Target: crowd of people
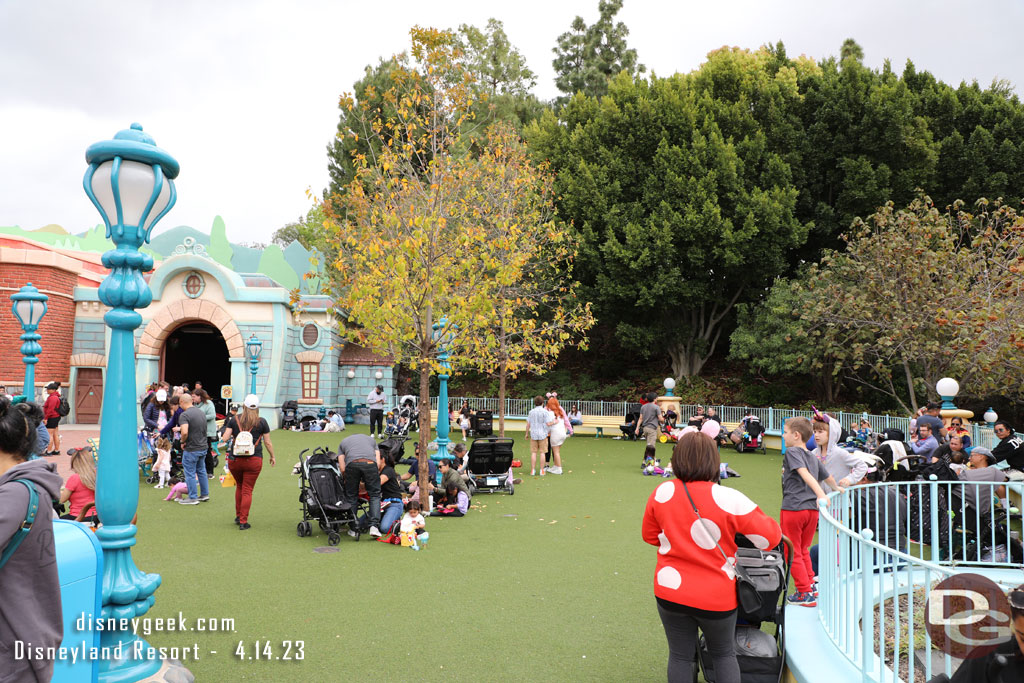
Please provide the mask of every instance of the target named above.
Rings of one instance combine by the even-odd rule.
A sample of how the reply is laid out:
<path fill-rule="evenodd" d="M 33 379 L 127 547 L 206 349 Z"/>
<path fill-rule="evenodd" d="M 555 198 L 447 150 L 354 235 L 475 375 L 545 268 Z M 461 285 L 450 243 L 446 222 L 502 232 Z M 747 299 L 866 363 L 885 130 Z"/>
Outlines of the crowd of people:
<path fill-rule="evenodd" d="M 836 418 L 815 409 L 812 418 L 794 417 L 785 421 L 782 438 L 785 445 L 782 478 L 782 499 L 777 522 L 739 491 L 719 486 L 720 466 L 717 424 L 708 429 L 709 411 L 698 409 L 672 450 L 671 479 L 657 486 L 649 496 L 642 526 L 642 539 L 658 548 L 653 590 L 669 646 L 668 680 L 691 680 L 697 648 L 697 631 L 702 631 L 717 680 L 740 681 L 734 643 L 738 607 L 734 559 L 739 537 L 762 551 L 777 547 L 783 535 L 793 544 L 789 562 L 796 591 L 787 597 L 788 604 L 807 607 L 817 606 L 818 553 L 813 541 L 817 528 L 819 503 L 829 504 L 829 494 L 854 487 L 853 508 L 862 528 L 874 528 L 876 542 L 907 553 L 910 507 L 902 490 L 894 486 L 865 487 L 879 478 L 872 460 L 840 446 L 844 430 Z M 910 426 L 910 450 L 921 462 L 948 464 L 962 481 L 1001 483 L 1014 474 L 1024 455 L 1021 440 L 1005 420 L 995 424 L 999 444 L 992 449 L 972 445 L 960 418 L 943 423 L 936 403 L 927 405 Z M 1010 511 L 1005 486 L 964 486 L 965 504 L 982 516 L 995 508 L 994 495 L 1002 509 Z M 671 419 L 650 400 L 643 405 L 633 431 L 644 436 L 648 454 L 665 421 Z M 1013 612 L 1021 627 L 1009 650 L 1024 652 L 1024 603 Z M 872 434 L 867 421 L 856 424 L 858 440 L 892 443 Z M 994 466 L 1005 459 L 1014 469 L 1005 471 Z"/>

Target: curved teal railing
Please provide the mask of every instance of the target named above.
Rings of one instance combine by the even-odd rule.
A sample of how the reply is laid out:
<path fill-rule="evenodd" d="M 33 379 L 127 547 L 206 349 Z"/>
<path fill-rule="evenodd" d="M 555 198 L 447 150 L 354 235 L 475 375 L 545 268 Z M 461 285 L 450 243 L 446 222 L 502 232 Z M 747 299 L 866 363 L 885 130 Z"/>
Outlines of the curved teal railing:
<path fill-rule="evenodd" d="M 950 575 L 966 571 L 985 574 L 1009 591 L 1024 580 L 1019 561 L 1008 546 L 1019 541 L 1023 519 L 1017 508 L 1004 509 L 998 497 L 1000 484 L 988 482 L 943 482 L 933 480 L 869 484 L 830 494 L 828 505 L 821 504 L 819 525 L 818 622 L 838 652 L 862 672 L 862 681 L 913 681 L 922 671 L 926 680 L 940 673 L 953 674 L 956 660 L 934 649 L 922 626 L 928 587 Z"/>

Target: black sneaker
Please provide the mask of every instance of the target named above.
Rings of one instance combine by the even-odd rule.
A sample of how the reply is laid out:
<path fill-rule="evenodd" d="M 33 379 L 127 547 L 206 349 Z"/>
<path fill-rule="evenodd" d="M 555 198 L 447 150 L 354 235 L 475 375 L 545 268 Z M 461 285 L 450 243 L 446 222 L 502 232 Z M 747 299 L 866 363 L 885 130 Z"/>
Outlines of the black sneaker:
<path fill-rule="evenodd" d="M 234 519 L 234 523 L 237 525 L 241 524 L 240 523 L 239 517 L 237 515 Z"/>
<path fill-rule="evenodd" d="M 247 530 L 251 528 L 251 525 L 248 523 L 242 523 L 238 525 L 239 530 Z"/>

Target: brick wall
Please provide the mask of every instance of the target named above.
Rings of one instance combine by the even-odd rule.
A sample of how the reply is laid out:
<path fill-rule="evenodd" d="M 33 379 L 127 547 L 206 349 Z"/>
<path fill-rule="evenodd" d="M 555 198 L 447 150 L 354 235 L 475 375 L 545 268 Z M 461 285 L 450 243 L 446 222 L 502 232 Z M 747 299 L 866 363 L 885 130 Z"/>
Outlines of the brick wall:
<path fill-rule="evenodd" d="M 21 384 L 24 377 L 24 366 L 20 352 L 22 329 L 11 309 L 10 295 L 29 282 L 42 292 L 49 296 L 47 312 L 38 330 L 43 351 L 36 366 L 36 383 L 40 386 L 54 380 L 61 381 L 66 387 L 69 381 L 69 362 L 73 346 L 75 306 L 73 298 L 73 289 L 77 282 L 77 274 L 50 266 L 19 263 L 0 263 L 0 383 Z"/>

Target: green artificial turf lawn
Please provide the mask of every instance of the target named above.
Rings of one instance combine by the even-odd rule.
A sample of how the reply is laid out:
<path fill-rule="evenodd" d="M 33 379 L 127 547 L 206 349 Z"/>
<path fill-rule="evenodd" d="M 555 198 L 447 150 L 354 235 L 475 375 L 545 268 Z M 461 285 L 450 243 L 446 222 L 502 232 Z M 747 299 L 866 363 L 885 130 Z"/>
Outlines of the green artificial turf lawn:
<path fill-rule="evenodd" d="M 529 477 L 529 451 L 521 432 L 511 433 L 524 466 L 515 472 L 526 481 L 514 493 L 477 494 L 466 518 L 427 519 L 430 544 L 421 552 L 344 535 L 335 553 L 319 554 L 313 548 L 327 546 L 326 535 L 314 526 L 313 537 L 298 538 L 295 525 L 301 520 L 297 477 L 290 473 L 301 449 L 323 444 L 335 448 L 341 437 L 367 428 L 357 426 L 342 434 L 273 432 L 277 466 L 272 469 L 266 457 L 250 515 L 251 530 L 239 531 L 234 524 L 234 490 L 211 480 L 211 502 L 187 507 L 163 500 L 167 492 L 142 483 L 135 562 L 142 571 L 161 573 L 163 581 L 148 617 L 233 618 L 234 633 L 160 632 L 147 637 L 155 647 L 199 647 L 199 660 L 184 662 L 200 681 L 285 681 L 422 679 L 430 675 L 453 680 L 664 680 L 668 651 L 651 588 L 657 550 L 641 541 L 640 528 L 646 499 L 663 478 L 640 475 L 643 444 L 587 436 L 573 437 L 562 447 L 564 476 Z M 743 476 L 727 480 L 777 517 L 781 497 L 779 453 L 739 454 L 729 448 L 721 457 Z M 241 660 L 234 655 L 239 643 L 253 656 L 257 641 L 270 642 L 273 656 L 284 654 L 283 641 L 304 641 L 304 661 Z M 658 444 L 663 464 L 671 459 L 671 444 Z"/>

